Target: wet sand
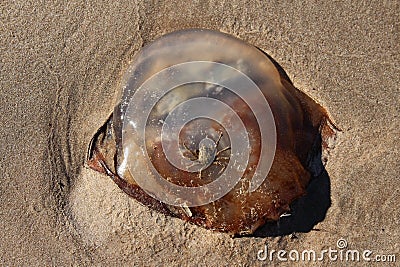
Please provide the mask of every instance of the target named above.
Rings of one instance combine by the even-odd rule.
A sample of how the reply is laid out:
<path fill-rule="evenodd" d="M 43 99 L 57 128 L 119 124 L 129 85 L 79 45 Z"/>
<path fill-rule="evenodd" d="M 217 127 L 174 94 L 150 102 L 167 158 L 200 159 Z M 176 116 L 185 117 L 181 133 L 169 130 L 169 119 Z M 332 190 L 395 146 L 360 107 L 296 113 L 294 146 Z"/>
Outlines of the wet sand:
<path fill-rule="evenodd" d="M 337 3 L 316 4 L 299 1 L 283 4 L 213 2 L 183 3 L 177 2 L 150 4 L 132 2 L 87 4 L 83 1 L 53 4 L 19 1 L 19 3 L 1 3 L 0 38 L 1 141 L 0 208 L 0 265 L 141 265 L 158 265 L 170 263 L 174 265 L 257 265 L 270 262 L 257 260 L 257 253 L 267 243 L 270 250 L 311 250 L 337 249 L 336 243 L 341 237 L 347 241 L 349 249 L 374 251 L 371 257 L 382 254 L 394 254 L 400 262 L 400 241 L 399 136 L 399 67 L 399 4 L 395 1 L 371 4 Z M 224 234 L 212 232 L 151 211 L 127 196 L 107 177 L 85 167 L 86 152 L 91 138 L 112 112 L 122 75 L 138 49 L 158 36 L 174 30 L 194 27 L 207 28 L 226 32 L 245 40 L 266 52 L 282 66 L 295 86 L 326 107 L 342 131 L 326 165 L 329 208 L 319 223 L 292 236 L 271 236 L 267 234 L 252 237 L 232 238 Z M 336 259 L 337 266 L 344 263 Z M 280 262 L 275 256 L 274 263 Z"/>

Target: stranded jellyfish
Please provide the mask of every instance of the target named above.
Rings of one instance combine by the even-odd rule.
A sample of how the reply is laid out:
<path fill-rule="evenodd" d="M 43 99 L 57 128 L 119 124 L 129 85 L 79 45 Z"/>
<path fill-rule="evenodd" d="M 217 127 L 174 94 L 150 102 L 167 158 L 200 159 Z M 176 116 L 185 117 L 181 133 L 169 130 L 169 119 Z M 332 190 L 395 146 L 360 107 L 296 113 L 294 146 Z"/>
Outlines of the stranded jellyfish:
<path fill-rule="evenodd" d="M 277 221 L 282 214 L 289 211 L 292 202 L 305 194 L 307 185 L 318 173 L 312 165 L 326 144 L 326 139 L 334 136 L 334 128 L 325 109 L 296 88 L 265 54 L 255 47 L 230 35 L 210 30 L 194 29 L 173 32 L 163 36 L 144 47 L 136 54 L 123 79 L 118 102 L 112 115 L 93 137 L 88 154 L 88 164 L 91 168 L 110 176 L 123 191 L 148 207 L 206 228 L 232 234 L 250 234 L 267 221 Z"/>

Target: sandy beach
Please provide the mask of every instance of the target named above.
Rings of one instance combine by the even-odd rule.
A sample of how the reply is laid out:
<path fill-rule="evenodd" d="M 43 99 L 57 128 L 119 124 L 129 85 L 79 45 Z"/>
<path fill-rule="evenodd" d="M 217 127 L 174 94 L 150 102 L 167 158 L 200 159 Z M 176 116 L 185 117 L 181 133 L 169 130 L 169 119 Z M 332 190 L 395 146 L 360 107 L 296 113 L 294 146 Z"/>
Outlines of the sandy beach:
<path fill-rule="evenodd" d="M 277 257 L 262 259 L 259 252 L 267 246 L 269 250 L 297 251 L 314 250 L 318 254 L 325 249 L 360 251 L 360 262 L 350 262 L 351 266 L 371 264 L 361 257 L 364 250 L 372 251 L 367 257 L 378 266 L 395 266 L 400 260 L 400 156 L 400 75 L 399 15 L 400 5 L 398 1 L 354 2 L 320 2 L 295 0 L 284 3 L 260 1 L 201 1 L 185 2 L 105 1 L 96 3 L 81 1 L 47 3 L 40 1 L 3 1 L 0 5 L 0 102 L 1 170 L 0 183 L 0 266 L 135 265 L 209 266 L 312 265 L 347 266 L 346 259 L 302 260 L 284 262 Z M 323 182 L 311 184 L 311 190 L 317 198 L 320 190 L 326 192 L 326 209 L 320 214 L 314 206 L 319 200 L 303 200 L 307 208 L 296 220 L 316 216 L 315 226 L 281 226 L 293 230 L 296 234 L 273 235 L 265 229 L 254 236 L 233 238 L 226 234 L 213 232 L 158 213 L 143 206 L 123 193 L 110 178 L 88 168 L 85 162 L 88 146 L 92 137 L 113 111 L 122 77 L 132 59 L 140 48 L 165 33 L 185 28 L 206 28 L 229 33 L 265 51 L 283 68 L 296 87 L 323 105 L 340 128 L 335 147 L 330 153 Z"/>

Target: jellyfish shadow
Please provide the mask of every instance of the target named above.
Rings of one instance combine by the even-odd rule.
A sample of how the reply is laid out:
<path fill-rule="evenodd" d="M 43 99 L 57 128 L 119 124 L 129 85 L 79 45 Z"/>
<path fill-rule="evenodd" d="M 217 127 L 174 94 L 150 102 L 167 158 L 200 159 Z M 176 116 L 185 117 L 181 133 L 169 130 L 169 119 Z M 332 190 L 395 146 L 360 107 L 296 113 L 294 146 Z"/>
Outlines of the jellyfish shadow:
<path fill-rule="evenodd" d="M 272 237 L 289 235 L 295 233 L 305 233 L 314 230 L 315 225 L 324 220 L 327 212 L 331 205 L 331 187 L 330 178 L 326 170 L 322 161 L 322 136 L 320 134 L 314 144 L 307 164 L 306 169 L 311 173 L 312 178 L 306 190 L 306 194 L 292 203 L 291 208 L 291 212 L 287 216 L 283 216 L 277 221 L 266 223 L 249 236 L 256 237 Z M 281 76 L 289 82 L 293 84 L 284 70 L 273 58 L 259 48 L 259 50 L 269 58 L 278 70 Z"/>
<path fill-rule="evenodd" d="M 283 236 L 298 233 L 304 233 L 319 229 L 314 229 L 316 224 L 324 220 L 328 209 L 331 205 L 330 192 L 330 179 L 325 169 L 320 176 L 313 178 L 308 187 L 306 195 L 295 201 L 291 206 L 291 211 L 289 216 L 282 217 L 276 222 L 268 222 L 255 231 L 251 236 L 256 237 L 270 237 Z"/>

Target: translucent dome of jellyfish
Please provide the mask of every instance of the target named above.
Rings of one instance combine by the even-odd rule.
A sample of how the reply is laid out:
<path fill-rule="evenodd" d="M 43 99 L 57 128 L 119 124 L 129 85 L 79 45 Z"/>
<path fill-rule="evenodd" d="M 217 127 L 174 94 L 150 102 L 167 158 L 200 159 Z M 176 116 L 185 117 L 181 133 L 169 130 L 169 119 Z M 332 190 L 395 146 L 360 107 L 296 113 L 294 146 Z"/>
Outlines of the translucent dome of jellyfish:
<path fill-rule="evenodd" d="M 284 74 L 280 73 L 268 57 L 256 47 L 225 33 L 202 29 L 179 30 L 165 35 L 145 46 L 136 54 L 122 81 L 120 96 L 112 115 L 93 137 L 88 154 L 88 164 L 91 168 L 110 176 L 123 191 L 145 205 L 160 212 L 209 229 L 236 235 L 250 234 L 268 221 L 277 221 L 283 213 L 290 211 L 291 203 L 306 193 L 306 188 L 312 178 L 319 174 L 313 168 L 311 159 L 320 156 L 314 146 L 324 146 L 324 140 L 334 135 L 334 129 L 325 109 L 294 87 Z"/>

